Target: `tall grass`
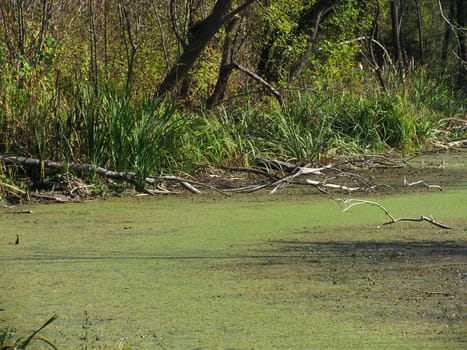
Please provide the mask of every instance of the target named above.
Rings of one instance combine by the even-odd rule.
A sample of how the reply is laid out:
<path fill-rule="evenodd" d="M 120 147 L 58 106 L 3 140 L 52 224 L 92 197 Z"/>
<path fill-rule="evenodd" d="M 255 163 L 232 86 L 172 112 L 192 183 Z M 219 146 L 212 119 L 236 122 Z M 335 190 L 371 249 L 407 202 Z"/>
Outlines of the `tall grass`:
<path fill-rule="evenodd" d="M 119 94 L 113 90 L 104 92 L 96 91 L 91 86 L 84 86 L 76 91 L 73 120 L 75 124 L 73 128 L 76 132 L 77 137 L 75 141 L 77 147 L 89 162 L 100 166 L 104 165 L 112 169 L 116 169 L 120 171 L 131 171 L 136 173 L 136 183 L 138 187 L 143 186 L 144 180 L 149 174 L 167 171 L 177 166 L 180 159 L 180 148 L 183 137 L 184 121 L 171 105 L 160 101 L 153 101 L 149 98 L 138 101 L 134 101 L 123 94 Z"/>
<path fill-rule="evenodd" d="M 137 174 L 136 183 L 140 186 L 145 177 L 152 173 L 161 173 L 177 167 L 182 160 L 181 149 L 185 122 L 181 115 L 168 103 L 153 101 L 149 98 L 133 99 L 114 89 L 96 89 L 89 84 L 78 81 L 65 92 L 60 92 L 55 88 L 37 86 L 33 89 L 18 89 L 15 85 L 5 83 L 3 87 L 5 92 L 3 103 L 0 107 L 0 124 L 4 126 L 0 134 L 0 152 L 6 154 L 17 154 L 47 159 L 63 160 L 67 162 L 85 162 L 100 166 L 106 166 L 117 171 L 131 171 Z"/>
<path fill-rule="evenodd" d="M 286 95 L 284 107 L 257 100 L 255 105 L 250 97 L 247 101 L 208 110 L 179 111 L 169 102 L 153 101 L 142 94 L 131 96 L 109 83 L 97 87 L 81 79 L 45 84 L 31 76 L 26 86 L 20 88 L 6 75 L 0 78 L 2 94 L 0 98 L 0 153 L 55 159 L 67 162 L 86 162 L 120 171 L 131 171 L 137 174 L 135 184 L 141 189 L 147 176 L 164 172 L 191 171 L 199 165 L 212 164 L 225 164 L 251 166 L 259 156 L 313 162 L 365 152 L 392 149 L 408 151 L 423 147 L 437 137 L 435 130 L 441 118 L 463 118 L 466 112 L 465 100 L 450 90 L 447 84 L 429 79 L 428 74 L 422 70 L 410 72 L 404 81 L 399 78 L 388 79 L 389 92 L 385 93 L 370 85 L 357 84 L 355 88 L 312 93 L 298 92 Z"/>

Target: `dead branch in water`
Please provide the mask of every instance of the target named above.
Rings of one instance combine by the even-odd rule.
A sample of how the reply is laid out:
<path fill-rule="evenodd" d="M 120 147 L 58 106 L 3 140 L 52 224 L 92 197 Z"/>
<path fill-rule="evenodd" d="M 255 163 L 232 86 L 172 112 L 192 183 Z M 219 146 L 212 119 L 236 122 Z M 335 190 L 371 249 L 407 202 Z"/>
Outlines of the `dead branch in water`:
<path fill-rule="evenodd" d="M 373 176 L 363 176 L 348 170 L 357 167 L 370 170 L 375 167 L 390 168 L 396 168 L 408 165 L 402 160 L 393 161 L 383 156 L 365 156 L 360 160 L 336 162 L 330 164 L 313 166 L 302 162 L 295 163 L 273 159 L 257 158 L 258 168 L 220 166 L 220 168 L 229 172 L 240 172 L 248 174 L 248 181 L 241 177 L 228 178 L 228 180 L 240 180 L 227 185 L 223 177 L 221 183 L 208 179 L 204 182 L 196 181 L 192 176 L 175 176 L 169 175 L 149 176 L 144 179 L 146 186 L 142 188 L 141 183 L 137 183 L 138 174 L 134 172 L 120 172 L 111 170 L 91 164 L 65 163 L 26 157 L 6 156 L 0 155 L 0 162 L 21 165 L 28 171 L 33 167 L 55 169 L 64 172 L 72 171 L 80 173 L 88 173 L 112 180 L 126 182 L 138 188 L 142 194 L 152 195 L 180 193 L 171 186 L 165 189 L 165 185 L 176 185 L 196 194 L 202 193 L 201 189 L 206 189 L 218 192 L 227 196 L 232 192 L 250 193 L 261 190 L 268 189 L 270 194 L 275 194 L 291 186 L 306 186 L 314 188 L 324 194 L 335 192 L 349 193 L 374 191 L 379 187 L 385 187 L 392 188 L 388 185 L 380 185 L 373 183 Z M 76 199 L 91 197 L 92 185 L 86 185 L 81 180 L 64 175 L 60 188 L 67 194 Z M 429 188 L 442 189 L 437 185 L 430 185 L 422 181 L 418 181 L 410 183 L 404 177 L 404 185 L 409 186 L 422 185 Z M 24 198 L 28 191 L 21 193 L 12 193 L 11 196 L 15 195 Z M 417 221 L 433 221 L 431 218 L 421 217 Z M 416 219 L 402 218 L 397 221 L 413 221 Z M 62 197 L 54 200 L 63 201 Z M 396 219 L 392 218 L 391 224 Z"/>
<path fill-rule="evenodd" d="M 434 220 L 434 217 L 427 217 L 423 215 L 418 218 L 396 218 L 383 206 L 380 203 L 372 201 L 357 199 L 347 199 L 343 200 L 339 199 L 336 201 L 342 202 L 345 206 L 342 212 L 345 212 L 355 206 L 363 204 L 375 206 L 382 210 L 387 217 L 389 217 L 390 221 L 378 225 L 378 229 L 379 228 L 386 225 L 393 224 L 403 221 L 407 221 L 418 222 L 425 221 L 431 224 L 444 229 L 452 229 L 452 227 Z"/>
<path fill-rule="evenodd" d="M 409 181 L 408 183 L 405 176 L 404 178 L 404 186 L 409 187 L 417 185 L 421 185 L 420 184 L 426 187 L 427 188 L 433 188 L 438 189 L 441 191 L 442 191 L 442 187 L 439 185 L 430 185 L 425 182 L 422 180 L 417 181 L 409 183 Z"/>

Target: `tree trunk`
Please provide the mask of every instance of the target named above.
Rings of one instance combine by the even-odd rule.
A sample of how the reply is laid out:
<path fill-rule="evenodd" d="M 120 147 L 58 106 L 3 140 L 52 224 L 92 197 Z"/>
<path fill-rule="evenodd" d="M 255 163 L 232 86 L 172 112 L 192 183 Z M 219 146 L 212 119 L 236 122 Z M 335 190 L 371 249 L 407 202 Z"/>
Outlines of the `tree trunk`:
<path fill-rule="evenodd" d="M 419 49 L 419 60 L 422 65 L 424 64 L 424 47 L 423 42 L 422 21 L 422 15 L 421 11 L 420 0 L 415 0 L 416 9 L 417 15 L 418 33 Z"/>
<path fill-rule="evenodd" d="M 234 18 L 229 23 L 226 27 L 226 32 L 224 41 L 223 46 L 221 66 L 220 67 L 217 82 L 214 91 L 207 101 L 208 109 L 222 101 L 225 95 L 227 89 L 228 81 L 232 72 L 234 68 L 232 64 L 233 50 L 234 46 L 232 40 L 232 33 L 235 29 L 238 19 Z"/>
<path fill-rule="evenodd" d="M 234 10 L 230 11 L 233 0 L 217 0 L 210 15 L 194 27 L 187 45 L 185 46 L 182 54 L 176 63 L 169 72 L 164 79 L 155 95 L 155 98 L 161 97 L 174 90 L 178 83 L 184 79 L 209 42 L 224 24 L 256 0 L 246 0 Z"/>
<path fill-rule="evenodd" d="M 375 51 L 374 44 L 374 40 L 379 39 L 379 26 L 378 24 L 380 11 L 380 7 L 378 4 L 376 11 L 373 23 L 373 27 L 371 35 L 371 39 L 368 43 L 371 56 L 373 63 L 375 72 L 379 82 L 384 92 L 387 92 L 387 87 L 383 75 L 381 71 L 381 67 L 384 63 L 384 59 L 379 51 L 382 49 L 378 48 L 376 53 Z"/>
<path fill-rule="evenodd" d="M 459 85 L 466 93 L 467 89 L 467 63 L 466 40 L 466 33 L 465 28 L 467 13 L 467 7 L 464 0 L 457 0 L 457 24 L 460 29 L 458 30 L 459 50 L 459 55 L 460 59 L 459 66 Z"/>
<path fill-rule="evenodd" d="M 392 30 L 392 35 L 394 54 L 399 67 L 402 70 L 404 67 L 402 48 L 401 44 L 400 35 L 399 18 L 398 9 L 398 5 L 396 0 L 391 0 L 390 2 Z"/>
<path fill-rule="evenodd" d="M 452 35 L 452 29 L 449 23 L 445 23 L 445 32 L 442 45 L 441 54 L 441 69 L 444 71 L 447 65 L 447 60 L 449 48 L 450 43 Z M 454 18 L 455 10 L 455 5 L 454 0 L 450 0 L 449 14 L 449 18 Z M 439 3 L 440 5 L 441 7 L 441 3 Z"/>
<path fill-rule="evenodd" d="M 337 2 L 332 0 L 318 0 L 311 12 L 310 20 L 314 25 L 313 32 L 308 41 L 306 50 L 298 57 L 298 59 L 293 63 L 289 77 L 289 83 L 296 79 L 303 71 L 305 69 L 313 51 L 314 45 L 318 32 L 319 26 L 324 16 L 332 9 L 336 6 Z"/>

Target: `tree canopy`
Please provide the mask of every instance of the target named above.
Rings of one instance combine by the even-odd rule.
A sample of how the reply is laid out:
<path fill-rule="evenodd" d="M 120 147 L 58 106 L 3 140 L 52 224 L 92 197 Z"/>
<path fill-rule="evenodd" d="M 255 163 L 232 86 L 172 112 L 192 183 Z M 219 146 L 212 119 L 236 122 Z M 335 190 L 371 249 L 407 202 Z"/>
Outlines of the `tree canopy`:
<path fill-rule="evenodd" d="M 221 64 L 234 62 L 278 88 L 305 88 L 320 89 L 346 81 L 359 74 L 359 68 L 368 71 L 397 68 L 401 74 L 414 65 L 426 65 L 435 74 L 449 76 L 453 85 L 460 87 L 465 86 L 466 57 L 465 42 L 465 3 L 459 0 L 411 1 L 296 0 L 289 1 L 249 0 L 238 1 L 230 0 L 172 0 L 165 2 L 141 0 L 131 1 L 88 0 L 72 1 L 32 0 L 5 0 L 0 3 L 0 34 L 3 39 L 0 45 L 0 59 L 2 70 L 9 73 L 21 86 L 32 72 L 47 81 L 70 82 L 77 77 L 91 81 L 94 85 L 117 84 L 137 93 L 150 90 L 156 97 L 167 93 L 183 99 L 188 96 L 199 103 L 206 101 L 213 92 L 218 79 L 229 80 L 222 88 L 235 93 L 244 92 L 252 75 L 238 74 L 231 79 L 218 74 Z M 229 56 L 221 59 L 224 45 L 230 45 Z M 227 28 L 234 18 L 237 22 L 235 28 Z"/>

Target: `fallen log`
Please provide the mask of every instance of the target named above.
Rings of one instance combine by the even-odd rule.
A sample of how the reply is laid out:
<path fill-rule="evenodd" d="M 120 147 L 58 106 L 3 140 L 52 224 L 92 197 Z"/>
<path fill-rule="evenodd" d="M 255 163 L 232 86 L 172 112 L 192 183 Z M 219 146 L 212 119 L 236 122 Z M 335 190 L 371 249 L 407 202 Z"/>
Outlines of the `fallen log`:
<path fill-rule="evenodd" d="M 122 172 L 112 171 L 102 167 L 90 164 L 66 163 L 19 156 L 6 156 L 0 155 L 0 161 L 7 162 L 24 166 L 35 166 L 62 170 L 64 169 L 68 169 L 79 172 L 94 173 L 102 177 L 103 177 L 115 180 L 128 182 L 132 184 L 136 184 L 136 180 L 137 174 L 133 172 Z M 202 192 L 195 186 L 208 188 L 216 191 L 224 195 L 228 196 L 230 195 L 214 186 L 184 178 L 166 175 L 166 176 L 145 177 L 145 183 L 152 185 L 156 185 L 160 182 L 168 182 L 179 183 L 193 193 L 198 194 Z M 144 192 L 151 194 L 159 193 L 151 190 L 151 191 L 145 189 Z M 165 195 L 170 191 L 164 191 Z"/>

